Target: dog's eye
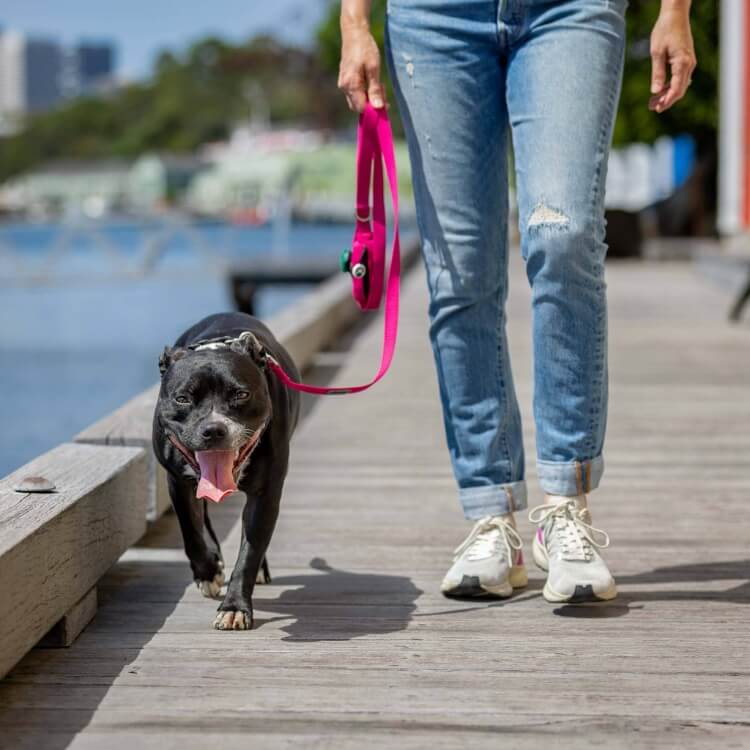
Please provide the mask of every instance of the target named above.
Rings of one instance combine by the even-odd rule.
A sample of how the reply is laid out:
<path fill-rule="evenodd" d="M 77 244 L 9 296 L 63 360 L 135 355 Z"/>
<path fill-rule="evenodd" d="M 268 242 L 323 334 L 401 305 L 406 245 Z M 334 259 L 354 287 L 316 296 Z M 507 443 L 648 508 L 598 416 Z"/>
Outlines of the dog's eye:
<path fill-rule="evenodd" d="M 190 403 L 190 398 L 186 395 L 182 394 L 178 394 L 180 395 L 175 396 L 175 402 L 179 404 L 185 405 Z"/>
<path fill-rule="evenodd" d="M 250 393 L 244 390 L 240 390 L 235 392 L 234 397 L 236 401 L 242 401 L 246 400 L 250 397 Z"/>

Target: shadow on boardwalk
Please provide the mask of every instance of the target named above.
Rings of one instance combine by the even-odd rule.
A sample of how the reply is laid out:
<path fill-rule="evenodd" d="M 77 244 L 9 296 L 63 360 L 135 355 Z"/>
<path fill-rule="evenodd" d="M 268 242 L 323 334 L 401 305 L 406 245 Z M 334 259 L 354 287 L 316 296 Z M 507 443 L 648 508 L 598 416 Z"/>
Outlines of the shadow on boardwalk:
<path fill-rule="evenodd" d="M 722 590 L 701 590 L 691 586 L 686 589 L 662 589 L 633 592 L 620 592 L 617 599 L 612 602 L 589 605 L 567 605 L 555 609 L 554 613 L 560 616 L 587 618 L 617 617 L 629 614 L 634 609 L 642 609 L 647 602 L 686 601 L 712 603 L 750 604 L 750 559 L 721 561 L 663 567 L 640 574 L 616 577 L 619 585 L 656 584 L 660 586 L 671 583 L 682 584 L 695 584 L 725 581 L 742 581 L 737 586 Z"/>

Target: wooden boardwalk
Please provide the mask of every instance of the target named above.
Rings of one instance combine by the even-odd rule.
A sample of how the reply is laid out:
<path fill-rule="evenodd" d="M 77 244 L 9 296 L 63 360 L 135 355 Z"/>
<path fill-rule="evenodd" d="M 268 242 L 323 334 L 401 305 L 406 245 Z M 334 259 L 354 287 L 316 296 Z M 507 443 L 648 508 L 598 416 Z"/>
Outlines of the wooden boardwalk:
<path fill-rule="evenodd" d="M 541 599 L 542 576 L 533 569 L 529 589 L 507 602 L 447 601 L 438 594 L 439 581 L 467 527 L 460 514 L 447 461 L 432 362 L 426 337 L 426 297 L 421 267 L 406 278 L 397 364 L 381 386 L 364 395 L 315 400 L 295 439 L 292 468 L 270 558 L 275 583 L 257 590 L 255 631 L 227 634 L 210 629 L 216 604 L 202 598 L 191 583 L 174 517 L 164 517 L 138 547 L 130 550 L 100 584 L 98 616 L 69 650 L 33 650 L 0 685 L 0 747 L 119 749 L 329 747 L 431 748 L 750 747 L 750 566 L 748 544 L 750 489 L 750 324 L 731 327 L 724 320 L 729 297 L 684 265 L 613 264 L 609 269 L 612 397 L 605 483 L 592 499 L 595 522 L 609 531 L 614 542 L 607 556 L 620 585 L 621 597 L 606 605 L 552 606 Z M 509 317 L 517 383 L 532 458 L 528 292 L 521 267 L 514 264 Z M 377 321 L 354 339 L 351 351 L 323 357 L 337 383 L 357 382 L 371 375 L 378 357 L 381 332 Z M 236 551 L 238 504 L 228 504 L 215 512 L 228 561 Z M 531 503 L 541 499 L 530 459 Z M 521 533 L 530 542 L 531 530 L 524 517 Z"/>

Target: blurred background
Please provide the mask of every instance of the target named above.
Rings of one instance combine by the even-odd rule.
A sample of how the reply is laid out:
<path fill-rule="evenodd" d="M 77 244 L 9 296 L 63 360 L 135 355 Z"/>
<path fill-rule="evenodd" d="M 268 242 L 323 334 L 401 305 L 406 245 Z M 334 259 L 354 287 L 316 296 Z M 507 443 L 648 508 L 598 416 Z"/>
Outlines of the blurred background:
<path fill-rule="evenodd" d="M 107 5 L 93 0 L 6 0 L 0 10 L 0 421 L 0 476 L 69 437 L 155 381 L 160 349 L 203 314 L 239 307 L 267 318 L 337 270 L 339 254 L 351 237 L 355 122 L 336 86 L 339 51 L 338 4 L 322 0 L 277 0 L 270 4 L 217 0 L 207 6 L 152 0 Z M 607 185 L 608 227 L 611 262 L 682 258 L 696 260 L 736 298 L 735 317 L 748 278 L 744 239 L 750 211 L 746 133 L 750 125 L 748 35 L 742 0 L 693 3 L 692 17 L 699 66 L 686 99 L 659 118 L 647 110 L 650 69 L 648 37 L 659 3 L 630 0 L 626 73 Z M 399 141 L 397 156 L 408 224 L 414 223 L 408 162 L 396 111 L 392 110 Z M 385 1 L 373 0 L 373 26 L 382 43 Z"/>

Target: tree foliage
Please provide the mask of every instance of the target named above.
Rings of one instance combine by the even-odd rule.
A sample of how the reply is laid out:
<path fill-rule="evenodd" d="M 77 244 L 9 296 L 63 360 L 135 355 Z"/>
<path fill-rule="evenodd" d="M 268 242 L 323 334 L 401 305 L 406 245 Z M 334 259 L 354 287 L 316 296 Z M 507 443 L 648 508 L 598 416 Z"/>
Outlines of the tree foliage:
<path fill-rule="evenodd" d="M 219 39 L 209 38 L 196 43 L 182 55 L 164 51 L 159 57 L 151 80 L 127 85 L 108 97 L 79 99 L 49 112 L 30 117 L 21 133 L 0 140 L 0 181 L 46 160 L 61 158 L 133 157 L 145 151 L 191 152 L 206 142 L 226 137 L 233 124 L 261 114 L 269 116 L 272 122 L 294 122 L 322 128 L 337 127 L 344 106 L 332 75 L 321 66 L 315 53 L 286 46 L 269 37 L 257 37 L 243 45 L 231 45 Z"/>
<path fill-rule="evenodd" d="M 353 120 L 336 85 L 341 41 L 338 17 L 340 3 L 333 3 L 317 31 L 314 51 L 291 48 L 265 35 L 236 46 L 217 38 L 205 38 L 180 55 L 166 51 L 159 56 L 152 80 L 130 84 L 108 97 L 80 99 L 47 113 L 30 117 L 22 133 L 0 139 L 0 182 L 43 161 L 59 158 L 133 157 L 147 150 L 191 152 L 203 143 L 225 137 L 233 124 L 265 112 L 273 122 L 300 122 L 323 129 L 345 126 Z M 631 0 L 628 15 L 628 49 L 621 104 L 615 130 L 615 142 L 650 141 L 663 134 L 693 133 L 703 153 L 715 149 L 718 114 L 718 2 L 693 3 L 692 20 L 699 64 L 688 96 L 669 111 L 658 116 L 647 109 L 650 78 L 648 38 L 660 4 L 654 0 Z M 386 0 L 372 0 L 372 29 L 382 50 Z"/>

